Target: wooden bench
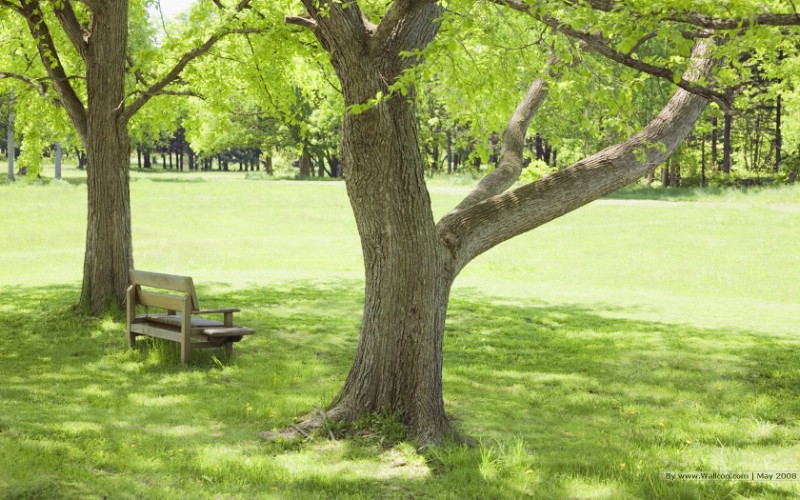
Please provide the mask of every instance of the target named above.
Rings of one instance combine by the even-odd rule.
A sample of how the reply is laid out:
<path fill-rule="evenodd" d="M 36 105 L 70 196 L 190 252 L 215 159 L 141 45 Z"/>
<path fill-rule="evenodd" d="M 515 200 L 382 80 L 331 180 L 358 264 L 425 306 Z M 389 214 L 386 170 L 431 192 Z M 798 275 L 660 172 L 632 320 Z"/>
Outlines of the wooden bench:
<path fill-rule="evenodd" d="M 181 344 L 181 361 L 185 363 L 189 362 L 192 350 L 198 348 L 223 347 L 228 357 L 232 352 L 232 344 L 241 340 L 243 336 L 255 333 L 253 329 L 234 325 L 233 314 L 241 309 L 232 308 L 201 310 L 191 277 L 134 270 L 131 273 L 132 284 L 127 290 L 127 334 L 130 347 L 134 347 L 137 336 L 149 336 L 177 342 Z M 223 321 L 210 320 L 197 316 L 211 314 L 223 314 Z M 150 307 L 165 311 L 165 313 L 150 314 Z M 137 306 L 145 306 L 145 314 L 137 313 Z"/>

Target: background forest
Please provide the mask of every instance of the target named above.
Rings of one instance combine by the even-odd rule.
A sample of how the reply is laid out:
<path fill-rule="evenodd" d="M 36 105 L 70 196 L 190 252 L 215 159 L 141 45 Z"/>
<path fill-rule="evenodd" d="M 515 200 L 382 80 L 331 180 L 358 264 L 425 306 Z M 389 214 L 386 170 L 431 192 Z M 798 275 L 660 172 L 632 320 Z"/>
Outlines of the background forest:
<path fill-rule="evenodd" d="M 333 70 L 297 29 L 276 25 L 220 40 L 134 118 L 130 130 L 134 169 L 249 171 L 282 178 L 341 178 L 339 147 L 343 106 Z M 538 31 L 509 16 L 499 26 L 480 22 L 482 7 L 454 5 L 444 19 L 439 37 L 425 52 L 425 64 L 406 77 L 418 81 L 418 128 L 428 173 L 467 174 L 477 178 L 496 165 L 504 126 L 522 92 L 551 50 L 545 27 Z M 731 108 L 710 105 L 692 133 L 655 176 L 641 181 L 651 187 L 757 185 L 794 180 L 800 163 L 800 95 L 797 89 L 797 44 L 790 37 L 761 42 L 761 46 L 726 58 L 723 75 Z M 648 120 L 671 91 L 672 83 L 614 64 L 603 57 L 584 53 L 579 64 L 566 64 L 542 111 L 534 119 L 525 145 L 526 183 L 562 168 L 608 144 L 621 140 Z M 10 144 L 17 156 L 8 163 L 8 179 L 57 176 L 56 172 L 43 172 L 44 159 L 62 154 L 84 167 L 86 151 L 41 69 L 36 70 L 36 48 L 10 11 L 3 9 L 0 54 L 0 146 L 0 155 L 7 157 Z M 187 11 L 165 19 L 155 2 L 131 2 L 127 67 L 129 96 L 143 91 L 172 58 L 193 47 L 218 17 L 204 1 Z M 620 45 L 630 50 L 638 49 L 655 62 L 667 60 L 678 40 L 648 43 L 641 27 L 632 33 L 619 32 Z M 81 64 L 66 52 L 64 64 L 72 67 Z M 560 48 L 576 57 L 575 48 Z"/>

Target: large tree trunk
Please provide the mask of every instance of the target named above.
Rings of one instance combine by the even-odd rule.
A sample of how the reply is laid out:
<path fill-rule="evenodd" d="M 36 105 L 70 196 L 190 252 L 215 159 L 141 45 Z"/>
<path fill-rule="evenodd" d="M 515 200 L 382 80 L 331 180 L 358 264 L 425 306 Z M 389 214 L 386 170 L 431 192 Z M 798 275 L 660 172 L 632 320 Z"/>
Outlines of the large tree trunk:
<path fill-rule="evenodd" d="M 97 315 L 109 307 L 122 307 L 129 278 L 129 270 L 133 267 L 129 186 L 130 146 L 126 120 L 122 119 L 124 98 L 125 56 L 127 40 L 127 1 L 114 1 L 97 7 L 93 12 L 92 37 L 87 53 L 87 86 L 88 96 L 86 133 L 82 137 L 87 154 L 88 218 L 83 280 L 80 306 Z"/>
<path fill-rule="evenodd" d="M 328 51 L 340 81 L 347 109 L 383 95 L 377 104 L 358 114 L 347 113 L 343 123 L 342 142 L 344 177 L 361 240 L 365 264 L 366 296 L 358 353 L 342 389 L 327 411 L 330 418 L 352 420 L 373 412 L 398 413 L 422 445 L 438 443 L 454 433 L 444 413 L 442 386 L 443 331 L 451 284 L 460 270 L 479 254 L 508 239 L 547 222 L 650 173 L 685 139 L 708 102 L 681 89 L 646 128 L 623 143 L 614 145 L 543 180 L 508 192 L 520 174 L 526 129 L 546 92 L 546 82 L 537 78 L 508 124 L 500 165 L 461 203 L 436 225 L 424 179 L 424 167 L 417 136 L 413 88 L 405 95 L 389 96 L 388 87 L 413 60 L 400 54 L 423 48 L 435 37 L 440 7 L 422 2 L 394 2 L 377 27 L 366 21 L 356 3 L 326 2 L 322 13 L 317 1 L 303 0 L 311 17 L 290 17 L 289 22 L 309 27 Z M 705 55 L 706 44 L 699 44 L 694 56 L 703 62 L 688 69 L 685 77 L 695 81 L 711 67 Z"/>
<path fill-rule="evenodd" d="M 442 391 L 442 348 L 445 317 L 452 277 L 452 258 L 437 237 L 429 196 L 424 182 L 424 166 L 419 144 L 411 90 L 408 97 L 397 95 L 360 114 L 347 114 L 343 123 L 342 154 L 347 190 L 361 239 L 365 264 L 366 298 L 360 340 L 356 358 L 342 390 L 333 403 L 328 415 L 337 418 L 353 419 L 375 412 L 400 414 L 422 444 L 437 442 L 452 432 L 444 410 Z M 365 102 L 380 92 L 402 71 L 397 59 L 386 59 L 380 51 L 367 60 L 333 51 L 333 63 L 341 79 L 346 106 Z M 437 27 L 431 22 L 422 29 L 408 36 L 420 37 L 425 44 Z"/>

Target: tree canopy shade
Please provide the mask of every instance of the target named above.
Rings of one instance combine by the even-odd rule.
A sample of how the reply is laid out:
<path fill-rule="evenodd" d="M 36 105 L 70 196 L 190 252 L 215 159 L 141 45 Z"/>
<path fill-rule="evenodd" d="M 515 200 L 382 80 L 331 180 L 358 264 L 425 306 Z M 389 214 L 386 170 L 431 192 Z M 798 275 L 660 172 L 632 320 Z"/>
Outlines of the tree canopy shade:
<path fill-rule="evenodd" d="M 447 13 L 442 4 L 425 0 L 396 0 L 383 9 L 371 3 L 303 0 L 306 14 L 287 17 L 287 22 L 308 28 L 330 55 L 348 110 L 344 120 L 342 142 L 344 173 L 364 252 L 366 281 L 365 311 L 356 359 L 344 386 L 327 412 L 331 418 L 355 419 L 371 412 L 399 413 L 423 446 L 455 434 L 445 415 L 442 393 L 442 347 L 445 318 L 451 285 L 461 269 L 477 256 L 508 239 L 539 226 L 631 182 L 655 169 L 688 135 L 710 100 L 728 107 L 727 93 L 714 85 L 713 70 L 729 39 L 759 41 L 764 35 L 749 40 L 747 31 L 769 25 L 797 25 L 800 18 L 793 14 L 770 15 L 750 2 L 736 2 L 720 12 L 706 2 L 658 2 L 637 3 L 549 1 L 532 3 L 498 0 L 495 12 L 488 12 L 481 22 L 503 25 L 507 7 L 529 18 L 531 26 L 543 25 L 554 32 L 541 37 L 555 44 L 566 35 L 572 58 L 582 57 L 569 40 L 580 40 L 582 49 L 671 82 L 679 87 L 661 110 L 641 131 L 540 181 L 510 190 L 522 171 L 522 138 L 557 71 L 553 69 L 534 81 L 509 122 L 501 162 L 454 210 L 435 222 L 425 184 L 416 126 L 414 84 L 402 78 L 419 64 L 450 11 L 469 11 L 471 3 L 448 3 Z M 639 55 L 652 40 L 663 40 L 660 50 L 645 58 Z M 713 30 L 735 30 L 722 34 Z"/>
<path fill-rule="evenodd" d="M 206 29 L 211 33 L 189 41 L 189 47 L 165 70 L 147 66 L 146 52 L 129 45 L 130 25 L 146 26 L 145 2 L 138 0 L 80 1 L 0 0 L 5 18 L 14 16 L 15 24 L 28 32 L 46 77 L 41 79 L 7 71 L 4 75 L 37 87 L 40 94 L 49 97 L 50 85 L 55 91 L 59 104 L 64 107 L 87 153 L 88 216 L 85 258 L 80 304 L 84 309 L 99 313 L 110 307 L 121 307 L 133 264 L 129 186 L 130 141 L 128 126 L 133 116 L 155 96 L 168 93 L 188 64 L 205 53 L 220 39 L 232 33 L 247 31 L 238 20 L 239 13 L 249 5 L 250 0 L 243 0 L 230 10 L 218 3 L 220 12 L 210 27 L 199 23 L 198 30 Z M 29 63 L 27 70 L 37 71 L 39 67 Z M 138 30 L 133 29 L 134 41 Z M 138 41 L 146 41 L 146 35 Z"/>

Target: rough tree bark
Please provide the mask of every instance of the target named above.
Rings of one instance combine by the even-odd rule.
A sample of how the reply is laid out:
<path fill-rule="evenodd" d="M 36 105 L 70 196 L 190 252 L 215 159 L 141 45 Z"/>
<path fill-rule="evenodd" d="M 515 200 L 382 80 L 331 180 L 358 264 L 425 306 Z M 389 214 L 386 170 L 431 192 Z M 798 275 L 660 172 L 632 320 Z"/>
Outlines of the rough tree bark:
<path fill-rule="evenodd" d="M 452 433 L 442 399 L 442 349 L 444 321 L 453 275 L 452 262 L 443 243 L 436 236 L 435 224 L 424 179 L 424 167 L 417 134 L 414 101 L 398 94 L 359 114 L 347 113 L 344 119 L 342 142 L 342 160 L 348 193 L 359 231 L 365 262 L 366 298 L 360 341 L 355 361 L 343 388 L 327 412 L 331 418 L 354 419 L 372 412 L 400 413 L 422 443 L 435 442 Z M 394 4 L 379 27 L 371 26 L 356 6 L 331 3 L 328 15 L 320 15 L 312 1 L 305 3 L 314 20 L 299 20 L 312 28 L 324 47 L 331 52 L 332 63 L 341 82 L 346 107 L 363 103 L 381 93 L 389 95 L 387 86 L 396 79 L 410 62 L 399 53 L 424 47 L 431 41 L 439 26 L 432 21 L 442 12 L 439 6 L 425 5 L 404 14 L 402 4 Z M 407 13 L 406 23 L 398 22 Z"/>
<path fill-rule="evenodd" d="M 93 11 L 91 43 L 87 44 L 85 50 L 87 85 L 86 130 L 82 137 L 87 154 L 88 219 L 83 278 L 80 307 L 93 313 L 99 313 L 111 307 L 120 306 L 129 280 L 129 271 L 133 266 L 129 181 L 130 143 L 126 122 L 123 118 L 125 94 L 125 55 L 127 47 L 128 1 L 123 0 L 99 4 Z"/>
<path fill-rule="evenodd" d="M 388 87 L 413 60 L 400 55 L 425 47 L 436 35 L 441 7 L 427 2 L 395 1 L 376 27 L 364 17 L 356 3 L 325 2 L 323 10 L 317 1 L 303 0 L 309 16 L 287 18 L 287 22 L 309 27 L 330 55 L 348 107 L 383 96 L 376 105 L 358 114 L 345 113 L 342 137 L 344 177 L 361 240 L 365 264 L 366 291 L 363 322 L 355 360 L 342 389 L 328 409 L 328 418 L 351 420 L 375 412 L 399 414 L 421 445 L 435 444 L 455 434 L 445 414 L 442 391 L 443 333 L 451 286 L 459 271 L 479 254 L 508 239 L 536 227 L 638 179 L 654 169 L 687 136 L 708 101 L 681 89 L 647 127 L 624 143 L 618 144 L 536 183 L 507 192 L 520 175 L 526 128 L 548 89 L 544 79 L 537 79 L 509 122 L 499 165 L 459 206 L 435 224 L 424 179 L 424 168 L 416 127 L 413 88 L 405 95 L 390 95 Z M 705 42 L 698 45 L 684 79 L 694 81 L 709 69 Z"/>

